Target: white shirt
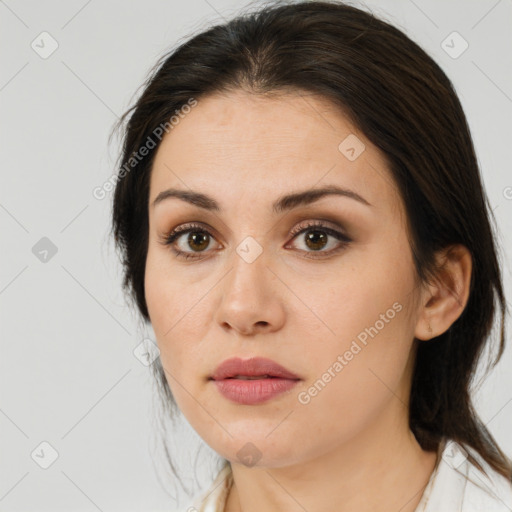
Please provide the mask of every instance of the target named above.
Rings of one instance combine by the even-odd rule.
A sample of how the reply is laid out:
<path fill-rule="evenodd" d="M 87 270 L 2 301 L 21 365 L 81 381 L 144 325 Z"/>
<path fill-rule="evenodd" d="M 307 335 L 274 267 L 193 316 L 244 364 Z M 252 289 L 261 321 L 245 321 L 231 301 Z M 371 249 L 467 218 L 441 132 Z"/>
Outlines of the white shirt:
<path fill-rule="evenodd" d="M 512 483 L 495 471 L 471 448 L 464 448 L 460 445 L 452 441 L 440 444 L 441 455 L 425 489 L 415 512 L 512 512 Z M 228 463 L 218 474 L 211 486 L 196 499 L 186 512 L 224 512 L 226 500 L 233 481 L 231 467 Z M 468 453 L 478 461 L 488 475 L 483 474 L 468 457 Z"/>

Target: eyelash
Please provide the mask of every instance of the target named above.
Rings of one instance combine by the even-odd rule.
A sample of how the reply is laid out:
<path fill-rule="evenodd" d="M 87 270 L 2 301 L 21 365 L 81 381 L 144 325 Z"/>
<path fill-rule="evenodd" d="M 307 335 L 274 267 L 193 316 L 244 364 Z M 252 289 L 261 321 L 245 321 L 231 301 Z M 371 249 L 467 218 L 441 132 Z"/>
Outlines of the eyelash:
<path fill-rule="evenodd" d="M 311 221 L 304 225 L 300 225 L 288 234 L 294 239 L 303 233 L 314 230 L 310 228 L 321 228 L 317 231 L 321 231 L 337 239 L 341 243 L 338 247 L 329 251 L 302 251 L 310 254 L 317 252 L 323 254 L 323 256 L 305 256 L 306 258 L 315 259 L 320 259 L 338 252 L 346 247 L 352 240 L 341 232 L 331 228 L 320 221 Z M 169 246 L 177 257 L 187 260 L 192 259 L 204 259 L 201 252 L 197 253 L 198 255 L 184 251 L 179 250 L 174 247 L 175 241 L 182 235 L 192 232 L 206 234 L 212 238 L 214 238 L 212 234 L 200 225 L 193 223 L 189 223 L 178 227 L 167 234 L 164 234 L 161 241 L 164 245 Z"/>

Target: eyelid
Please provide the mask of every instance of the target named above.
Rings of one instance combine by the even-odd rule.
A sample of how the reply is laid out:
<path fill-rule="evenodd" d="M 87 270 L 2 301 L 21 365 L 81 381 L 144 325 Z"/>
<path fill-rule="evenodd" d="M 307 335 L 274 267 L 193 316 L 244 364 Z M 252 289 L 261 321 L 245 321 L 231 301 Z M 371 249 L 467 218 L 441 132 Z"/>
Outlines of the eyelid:
<path fill-rule="evenodd" d="M 303 231 L 308 228 L 317 227 L 325 229 L 328 228 L 339 233 L 343 235 L 348 239 L 348 235 L 345 233 L 345 229 L 341 226 L 327 219 L 316 219 L 298 222 L 294 228 L 288 232 L 288 236 L 295 236 Z"/>

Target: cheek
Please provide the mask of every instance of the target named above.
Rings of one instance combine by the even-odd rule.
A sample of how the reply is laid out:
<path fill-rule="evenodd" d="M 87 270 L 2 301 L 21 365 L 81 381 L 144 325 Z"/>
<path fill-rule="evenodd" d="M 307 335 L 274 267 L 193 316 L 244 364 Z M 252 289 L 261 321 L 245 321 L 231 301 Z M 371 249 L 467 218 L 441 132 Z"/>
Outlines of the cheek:
<path fill-rule="evenodd" d="M 308 329 L 318 342 L 303 347 L 310 352 L 320 352 L 333 346 L 342 351 L 348 350 L 352 340 L 357 339 L 362 346 L 366 343 L 380 346 L 379 340 L 390 339 L 385 345 L 397 346 L 412 339 L 413 327 L 411 302 L 414 297 L 414 273 L 411 265 L 404 257 L 401 262 L 390 255 L 387 259 L 382 253 L 378 264 L 374 264 L 369 257 L 343 261 L 343 265 L 338 269 L 331 270 L 330 275 L 315 276 L 310 279 L 293 279 L 294 293 L 299 297 L 304 297 L 304 301 L 313 314 L 304 314 L 304 304 L 299 304 L 297 309 L 290 312 L 298 318 L 302 317 L 302 327 Z M 301 315 L 298 308 L 302 308 Z M 319 328 L 313 329 L 317 324 Z"/>
<path fill-rule="evenodd" d="M 331 280 L 322 293 L 315 293 L 313 288 L 304 287 L 299 293 L 308 297 L 308 303 L 321 319 L 323 324 L 315 337 L 315 342 L 306 343 L 303 348 L 311 370 L 307 384 L 302 389 L 304 406 L 309 412 L 311 418 L 322 418 L 326 411 L 336 416 L 350 430 L 358 427 L 404 390 L 406 371 L 412 347 L 414 328 L 411 306 L 414 295 L 414 274 L 411 262 L 404 257 L 400 260 L 391 255 L 387 257 L 382 252 L 378 266 L 362 258 Z"/>
<path fill-rule="evenodd" d="M 334 342 L 319 342 L 315 350 L 309 350 L 306 356 L 311 367 L 310 378 L 297 393 L 297 419 L 302 417 L 308 428 L 318 433 L 316 442 L 328 449 L 334 443 L 348 441 L 360 432 L 374 423 L 386 409 L 401 409 L 406 400 L 402 393 L 407 389 L 408 383 L 406 378 L 411 346 L 408 335 L 408 323 L 405 317 L 405 309 L 389 313 L 388 324 L 368 312 L 360 313 L 358 320 L 348 317 L 344 317 L 351 328 Z M 342 332 L 342 320 L 339 321 L 337 332 Z M 387 309 L 376 309 L 385 313 Z"/>
<path fill-rule="evenodd" d="M 169 270 L 165 266 L 161 260 L 162 258 L 149 250 L 146 263 L 145 276 L 145 297 L 151 324 L 155 333 L 156 339 L 160 352 L 163 366 L 169 373 L 174 374 L 175 370 L 175 363 L 182 355 L 178 340 L 183 338 L 176 336 L 182 324 L 179 319 L 183 317 L 185 310 L 185 302 L 183 298 L 183 289 L 180 289 L 180 284 L 168 274 Z"/>
<path fill-rule="evenodd" d="M 170 264 L 171 258 L 162 249 L 151 247 L 151 242 L 147 256 L 145 272 L 145 295 L 151 322 L 157 336 L 162 342 L 173 337 L 173 334 L 185 324 L 189 315 L 195 315 L 194 306 L 201 298 L 194 295 L 195 288 L 191 283 L 191 278 L 187 273 L 178 271 Z"/>
<path fill-rule="evenodd" d="M 207 301 L 204 300 L 204 287 L 194 285 L 193 276 L 189 273 L 177 272 L 159 252 L 149 250 L 147 258 L 145 276 L 145 296 L 151 323 L 154 330 L 162 364 L 168 383 L 180 409 L 187 408 L 186 401 L 190 399 L 185 390 L 193 390 L 203 376 L 201 372 L 205 367 L 204 360 L 204 351 L 200 341 L 207 339 L 206 330 L 208 325 L 205 321 Z"/>

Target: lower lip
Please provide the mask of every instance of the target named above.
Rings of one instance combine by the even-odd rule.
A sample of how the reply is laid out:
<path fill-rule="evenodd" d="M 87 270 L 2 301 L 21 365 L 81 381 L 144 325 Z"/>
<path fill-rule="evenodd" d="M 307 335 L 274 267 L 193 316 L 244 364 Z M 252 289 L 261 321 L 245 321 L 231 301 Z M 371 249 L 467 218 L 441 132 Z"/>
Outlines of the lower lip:
<path fill-rule="evenodd" d="M 231 378 L 230 379 L 216 380 L 213 381 L 222 395 L 228 399 L 239 404 L 252 405 L 265 402 L 280 394 L 290 390 L 297 384 L 298 380 L 293 380 L 281 378 L 273 378 L 246 380 Z"/>

